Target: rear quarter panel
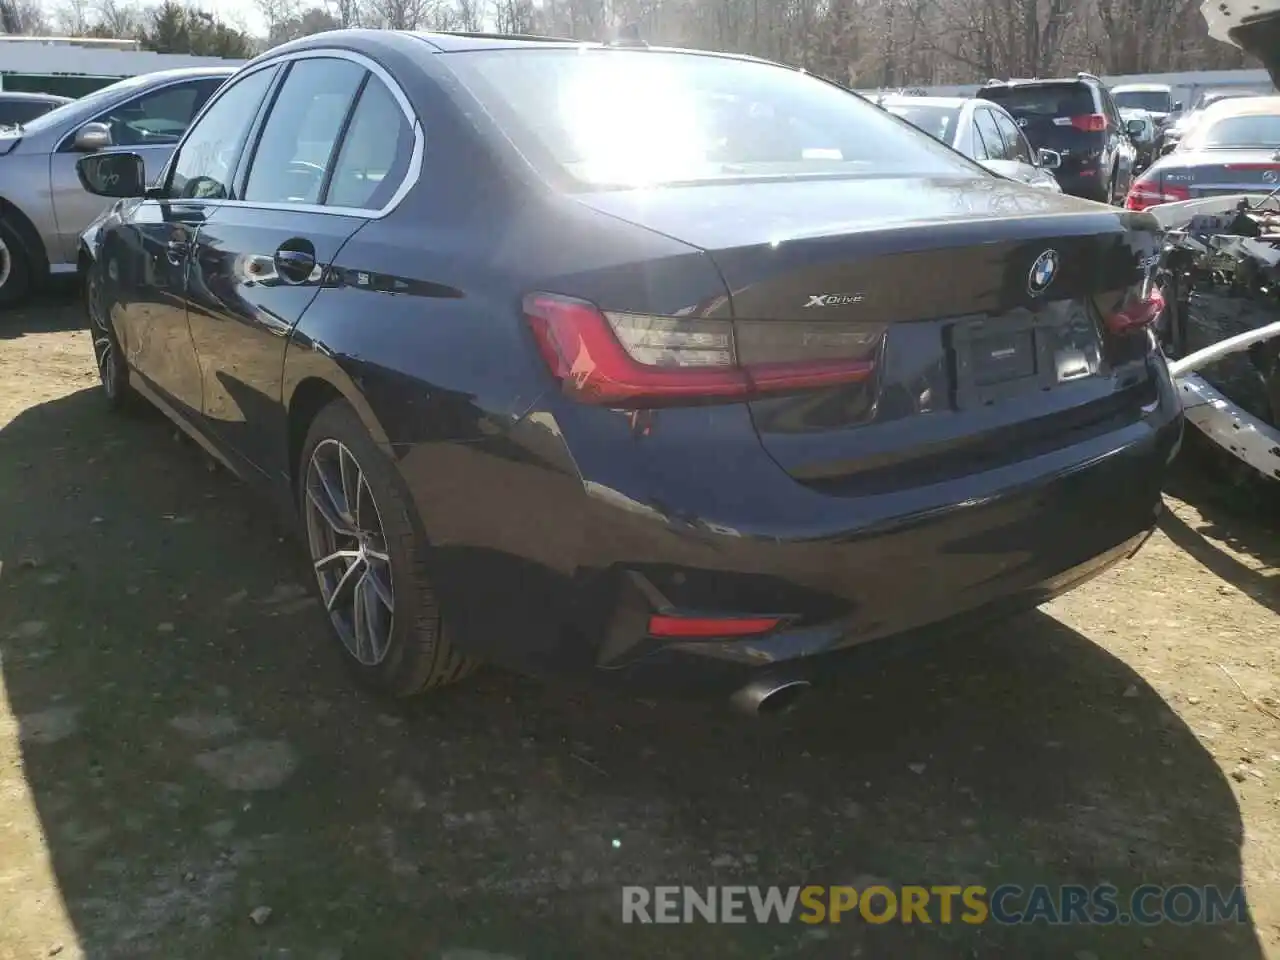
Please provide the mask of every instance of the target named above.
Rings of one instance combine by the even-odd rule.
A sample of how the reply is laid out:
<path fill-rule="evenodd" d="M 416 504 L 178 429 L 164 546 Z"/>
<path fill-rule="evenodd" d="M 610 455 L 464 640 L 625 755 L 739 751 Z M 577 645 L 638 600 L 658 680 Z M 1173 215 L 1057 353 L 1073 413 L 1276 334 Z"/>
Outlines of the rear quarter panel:
<path fill-rule="evenodd" d="M 284 360 L 282 399 L 288 409 L 323 385 L 347 397 L 399 468 L 433 550 L 434 579 L 444 596 L 454 598 L 450 620 L 469 651 L 480 653 L 485 642 L 549 627 L 561 589 L 575 576 L 584 512 L 583 481 L 552 408 L 558 396 L 519 311 L 523 294 L 538 290 L 592 299 L 602 307 L 672 313 L 726 293 L 707 256 L 674 240 L 599 213 L 517 176 L 441 93 L 416 91 L 428 145 L 419 184 L 393 214 L 362 226 L 343 248 L 334 281 L 321 291 L 294 330 Z M 531 610 L 549 614 L 531 624 Z M 615 420 L 612 411 L 590 411 Z"/>

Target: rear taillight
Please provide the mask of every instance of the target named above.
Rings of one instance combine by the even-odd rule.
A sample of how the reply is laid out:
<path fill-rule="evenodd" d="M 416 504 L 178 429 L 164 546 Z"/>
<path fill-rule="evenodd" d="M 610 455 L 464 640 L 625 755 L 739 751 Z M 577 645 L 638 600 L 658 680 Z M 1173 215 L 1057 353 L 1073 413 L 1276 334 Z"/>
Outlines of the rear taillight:
<path fill-rule="evenodd" d="M 1104 132 L 1108 126 L 1106 115 L 1096 113 L 1064 117 L 1054 118 L 1054 124 L 1060 126 L 1069 126 L 1084 132 Z"/>
<path fill-rule="evenodd" d="M 1154 285 L 1145 285 L 1147 289 L 1142 286 L 1133 288 L 1123 304 L 1117 309 L 1104 316 L 1106 326 L 1112 333 L 1124 334 L 1149 325 L 1157 321 L 1166 306 L 1162 291 Z"/>
<path fill-rule="evenodd" d="M 864 381 L 872 377 L 883 329 L 836 323 L 763 322 L 642 315 L 603 311 L 587 301 L 541 292 L 524 297 L 523 309 L 545 363 L 566 394 L 580 402 L 622 407 L 639 407 L 734 400 Z"/>
<path fill-rule="evenodd" d="M 1126 197 L 1124 205 L 1126 209 L 1141 211 L 1153 206 L 1171 202 L 1185 201 L 1190 199 L 1190 190 L 1187 186 L 1165 184 L 1160 176 L 1145 176 L 1133 182 Z"/>

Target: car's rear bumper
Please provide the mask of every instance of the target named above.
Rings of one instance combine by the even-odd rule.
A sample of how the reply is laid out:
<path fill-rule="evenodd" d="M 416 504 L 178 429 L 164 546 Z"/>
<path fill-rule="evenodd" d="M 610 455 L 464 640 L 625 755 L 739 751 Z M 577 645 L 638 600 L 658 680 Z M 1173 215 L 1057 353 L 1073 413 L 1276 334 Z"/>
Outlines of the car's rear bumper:
<path fill-rule="evenodd" d="M 442 481 L 440 456 L 422 458 L 423 473 L 406 457 L 405 473 L 435 544 L 433 564 L 446 620 L 466 652 L 534 673 L 577 675 L 673 691 L 710 684 L 728 690 L 761 671 L 808 670 L 806 659 L 887 638 L 922 633 L 1040 604 L 1131 554 L 1152 530 L 1160 511 L 1162 480 L 1182 434 L 1182 414 L 1161 364 L 1158 397 L 1140 420 L 1072 445 L 951 481 L 855 498 L 821 493 L 791 479 L 752 440 L 753 452 L 734 441 L 731 409 L 704 412 L 707 442 L 688 444 L 684 411 L 648 424 L 646 438 L 637 441 L 634 425 L 609 438 L 612 420 L 598 423 L 597 445 L 568 456 L 555 429 L 544 432 L 541 450 L 520 462 L 473 448 L 451 452 L 463 470 Z M 711 616 L 784 615 L 789 626 L 765 637 L 663 642 L 648 636 L 648 616 L 662 612 Z M 683 443 L 686 458 L 676 466 L 668 454 Z M 531 450 L 532 434 L 513 436 Z"/>
<path fill-rule="evenodd" d="M 1072 171 L 1054 171 L 1064 193 L 1088 199 L 1099 200 L 1106 198 L 1110 183 L 1098 168 Z"/>

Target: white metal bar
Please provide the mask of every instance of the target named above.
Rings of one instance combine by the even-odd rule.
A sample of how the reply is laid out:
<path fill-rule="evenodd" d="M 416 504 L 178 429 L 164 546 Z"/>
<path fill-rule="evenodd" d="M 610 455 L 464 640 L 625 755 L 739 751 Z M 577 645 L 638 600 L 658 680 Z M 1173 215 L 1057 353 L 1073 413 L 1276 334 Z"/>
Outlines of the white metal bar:
<path fill-rule="evenodd" d="M 1261 421 L 1232 403 L 1195 373 L 1188 373 L 1177 378 L 1176 382 L 1187 421 L 1199 429 L 1214 443 L 1266 476 L 1280 480 L 1280 430 Z"/>
<path fill-rule="evenodd" d="M 1176 379 L 1194 371 L 1229 354 L 1240 352 L 1257 343 L 1267 340 L 1280 334 L 1280 321 L 1224 339 L 1168 364 L 1171 375 Z"/>

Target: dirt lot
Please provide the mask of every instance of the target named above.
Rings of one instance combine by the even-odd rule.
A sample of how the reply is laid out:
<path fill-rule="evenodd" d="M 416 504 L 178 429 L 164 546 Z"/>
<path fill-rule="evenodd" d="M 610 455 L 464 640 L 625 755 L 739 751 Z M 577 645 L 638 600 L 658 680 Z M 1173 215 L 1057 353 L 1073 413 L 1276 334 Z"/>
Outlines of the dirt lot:
<path fill-rule="evenodd" d="M 1062 600 L 993 632 L 875 667 L 776 723 L 746 723 L 720 705 L 660 705 L 555 689 L 493 671 L 423 704 L 391 709 L 353 691 L 326 639 L 294 549 L 257 504 L 158 417 L 114 419 L 99 406 L 87 339 L 73 304 L 54 299 L 0 323 L 0 957 L 326 958 L 979 957 L 1093 958 L 1280 957 L 1280 738 L 1277 636 L 1279 538 L 1256 517 L 1223 511 L 1212 488 L 1178 479 L 1163 530 L 1136 559 Z M 622 884 L 866 883 L 1246 884 L 1252 926 L 968 927 L 941 924 L 627 927 L 619 921 Z"/>

